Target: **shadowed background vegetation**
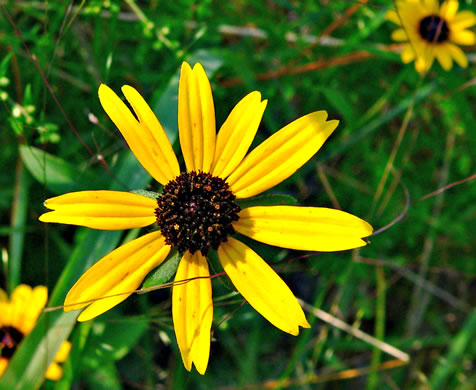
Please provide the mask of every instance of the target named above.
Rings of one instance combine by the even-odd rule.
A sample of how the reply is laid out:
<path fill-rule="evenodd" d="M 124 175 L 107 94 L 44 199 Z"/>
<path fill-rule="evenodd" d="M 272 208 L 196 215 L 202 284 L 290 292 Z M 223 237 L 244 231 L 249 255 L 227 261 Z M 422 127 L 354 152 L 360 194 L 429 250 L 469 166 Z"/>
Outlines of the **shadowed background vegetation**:
<path fill-rule="evenodd" d="M 169 287 L 131 298 L 95 320 L 79 324 L 61 309 L 44 313 L 36 329 L 23 343 L 0 382 L 0 388 L 82 389 L 288 388 L 319 389 L 470 389 L 476 387 L 475 251 L 476 187 L 469 179 L 475 172 L 476 73 L 474 47 L 469 49 L 470 67 L 444 72 L 438 64 L 422 79 L 411 65 L 402 65 L 397 47 L 389 39 L 393 26 L 384 20 L 385 11 L 394 5 L 391 1 L 200 1 L 3 1 L 0 22 L 0 82 L 1 115 L 0 236 L 2 252 L 1 287 L 9 291 L 20 283 L 48 285 L 51 306 L 61 305 L 68 290 L 85 269 L 122 242 L 135 238 L 140 231 L 103 232 L 69 226 L 41 224 L 38 220 L 45 198 L 71 191 L 90 189 L 159 189 L 133 156 L 98 102 L 97 89 L 102 81 L 118 92 L 124 83 L 136 87 L 151 105 L 178 151 L 177 126 L 177 93 L 179 68 L 182 62 L 202 62 L 212 82 L 218 127 L 233 107 L 247 93 L 256 89 L 269 101 L 254 146 L 292 120 L 316 110 L 328 110 L 329 118 L 341 120 L 337 129 L 314 158 L 297 173 L 269 192 L 292 195 L 299 204 L 339 208 L 368 220 L 376 230 L 388 226 L 360 250 L 326 254 L 305 253 L 269 247 L 247 240 L 248 244 L 271 263 L 301 300 L 312 328 L 294 338 L 274 328 L 236 294 L 225 280 L 213 279 L 215 309 L 211 357 L 206 376 L 184 371 L 172 326 Z M 61 381 L 42 383 L 48 361 L 65 338 L 74 344 Z M 474 0 L 460 1 L 460 8 L 474 10 Z"/>

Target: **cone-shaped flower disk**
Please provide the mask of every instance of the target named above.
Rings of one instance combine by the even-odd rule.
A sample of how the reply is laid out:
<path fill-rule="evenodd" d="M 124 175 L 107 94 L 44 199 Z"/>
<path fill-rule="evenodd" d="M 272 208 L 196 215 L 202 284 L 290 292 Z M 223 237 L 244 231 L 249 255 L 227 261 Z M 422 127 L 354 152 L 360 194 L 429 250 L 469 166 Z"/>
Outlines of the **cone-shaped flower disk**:
<path fill-rule="evenodd" d="M 436 58 L 444 69 L 449 71 L 452 67 L 453 60 L 463 67 L 467 67 L 468 61 L 464 53 L 458 45 L 473 45 L 476 41 L 475 33 L 466 29 L 476 24 L 476 15 L 468 10 L 457 12 L 459 5 L 457 0 L 448 0 L 439 5 L 438 0 L 397 0 L 395 9 L 390 10 L 385 14 L 386 19 L 400 26 L 392 35 L 393 40 L 406 43 L 403 47 L 401 55 L 403 63 L 415 62 L 415 68 L 420 73 L 427 72 Z"/>
<path fill-rule="evenodd" d="M 33 289 L 29 286 L 22 284 L 15 288 L 10 299 L 4 291 L 0 288 L 0 376 L 2 376 L 10 360 L 14 354 L 16 349 L 25 336 L 29 334 L 34 327 L 41 312 L 47 301 L 47 289 L 43 286 L 38 286 Z M 64 341 L 61 346 L 53 361 L 48 368 L 45 377 L 54 380 L 59 380 L 62 376 L 62 368 L 57 364 L 65 361 L 70 351 L 71 345 L 68 341 Z"/>
<path fill-rule="evenodd" d="M 239 101 L 216 135 L 214 107 L 210 84 L 202 66 L 197 63 L 193 69 L 185 62 L 181 71 L 178 108 L 179 139 L 187 171 L 180 172 L 178 161 L 161 125 L 143 98 L 132 87 L 124 86 L 123 91 L 136 116 L 106 84 L 99 87 L 99 97 L 103 108 L 121 132 L 132 150 L 146 170 L 165 187 L 156 200 L 137 194 L 112 191 L 88 191 L 72 193 L 49 199 L 44 204 L 51 210 L 40 217 L 40 221 L 71 224 L 109 230 L 142 227 L 156 223 L 160 229 L 121 246 L 100 260 L 83 275 L 68 293 L 65 302 L 65 311 L 87 307 L 79 317 L 80 321 L 91 319 L 115 306 L 134 291 L 150 271 L 164 261 L 173 247 L 183 255 L 177 270 L 172 296 L 172 313 L 178 345 L 187 371 L 194 366 L 203 375 L 208 365 L 213 311 L 211 280 L 206 256 L 210 248 L 217 250 L 219 259 L 235 287 L 256 310 L 278 328 L 296 336 L 300 327 L 309 327 L 300 305 L 288 287 L 260 256 L 244 244 L 230 236 L 237 231 L 258 241 L 286 248 L 314 251 L 334 251 L 360 247 L 367 243 L 362 239 L 372 234 L 372 227 L 366 222 L 345 212 L 323 208 L 276 206 L 272 207 L 251 207 L 241 210 L 235 200 L 260 194 L 291 176 L 317 152 L 339 123 L 335 120 L 327 121 L 327 113 L 323 111 L 314 112 L 289 124 L 247 154 L 256 133 L 267 103 L 258 92 L 252 92 Z"/>

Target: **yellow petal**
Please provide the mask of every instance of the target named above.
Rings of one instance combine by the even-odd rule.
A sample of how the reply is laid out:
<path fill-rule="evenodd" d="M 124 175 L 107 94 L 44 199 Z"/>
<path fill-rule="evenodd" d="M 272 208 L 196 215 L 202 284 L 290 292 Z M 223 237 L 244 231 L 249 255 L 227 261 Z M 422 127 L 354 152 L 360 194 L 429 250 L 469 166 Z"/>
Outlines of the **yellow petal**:
<path fill-rule="evenodd" d="M 459 5 L 457 0 L 447 0 L 441 5 L 439 14 L 443 19 L 450 20 L 456 15 L 458 8 Z"/>
<path fill-rule="evenodd" d="M 462 50 L 457 46 L 452 44 L 448 44 L 448 49 L 451 54 L 453 58 L 461 67 L 466 68 L 468 64 L 468 60 L 466 56 Z"/>
<path fill-rule="evenodd" d="M 461 30 L 450 34 L 450 41 L 456 44 L 463 45 L 472 45 L 476 43 L 476 35 L 474 32 L 467 30 Z"/>
<path fill-rule="evenodd" d="M 181 147 L 186 165 L 188 171 L 199 170 L 209 173 L 214 157 L 216 132 L 215 121 L 215 114 L 213 100 L 210 83 L 201 64 L 197 63 L 192 70 L 188 63 L 184 62 L 182 66 L 179 86 L 178 117 L 179 134 Z"/>
<path fill-rule="evenodd" d="M 162 126 L 153 111 L 137 90 L 130 86 L 124 85 L 121 90 L 133 109 L 143 129 L 144 135 L 148 137 L 143 140 L 152 141 L 151 145 L 145 145 L 149 147 L 149 151 L 153 156 L 155 164 L 165 173 L 164 182 L 160 182 L 163 184 L 173 179 L 180 174 L 180 168 L 175 153 L 169 140 Z"/>
<path fill-rule="evenodd" d="M 104 110 L 120 131 L 129 146 L 136 157 L 142 165 L 150 174 L 153 178 L 162 184 L 165 184 L 179 174 L 178 163 L 166 135 L 157 119 L 143 99 L 132 87 L 124 86 L 124 90 L 141 123 L 138 122 L 124 102 L 105 84 L 101 84 L 98 92 L 100 101 Z"/>
<path fill-rule="evenodd" d="M 54 361 L 59 362 L 64 362 L 67 358 L 70 352 L 72 344 L 68 341 L 64 341 L 61 345 L 56 355 L 55 356 Z"/>
<path fill-rule="evenodd" d="M 385 19 L 390 21 L 394 23 L 394 24 L 401 25 L 400 17 L 398 15 L 395 9 L 389 9 L 385 14 Z"/>
<path fill-rule="evenodd" d="M 5 358 L 0 356 L 0 377 L 2 376 L 8 365 L 9 361 L 9 360 Z"/>
<path fill-rule="evenodd" d="M 408 36 L 405 30 L 403 29 L 397 29 L 392 32 L 392 36 L 391 36 L 394 41 L 403 42 L 409 41 L 408 40 Z"/>
<path fill-rule="evenodd" d="M 0 313 L 3 313 L 0 317 L 0 326 L 11 326 L 11 317 L 12 307 L 10 303 L 11 302 L 0 302 Z"/>
<path fill-rule="evenodd" d="M 435 51 L 435 55 L 437 59 L 443 68 L 444 70 L 448 71 L 451 69 L 452 65 L 452 58 L 450 53 L 444 45 L 440 45 Z"/>
<path fill-rule="evenodd" d="M 215 157 L 212 169 L 212 175 L 226 179 L 241 162 L 249 149 L 257 131 L 267 104 L 267 100 L 261 102 L 261 94 L 255 90 L 243 98 L 234 108 L 222 126 L 217 136 Z"/>
<path fill-rule="evenodd" d="M 169 253 L 170 249 L 160 232 L 153 232 L 125 244 L 111 252 L 96 263 L 84 273 L 67 294 L 64 305 L 64 310 L 69 311 L 79 309 L 85 306 L 90 305 L 79 316 L 78 321 L 87 321 L 107 311 L 127 298 L 137 288 L 148 273 L 163 262 Z"/>
<path fill-rule="evenodd" d="M 24 334 L 30 333 L 33 328 L 36 324 L 38 318 L 41 313 L 47 302 L 48 296 L 48 292 L 46 286 L 36 286 L 34 289 L 33 287 L 28 306 L 24 309 L 21 328 Z"/>
<path fill-rule="evenodd" d="M 427 72 L 431 67 L 433 63 L 435 57 L 433 48 L 431 46 L 427 46 L 424 51 L 417 51 L 418 55 L 415 61 L 415 69 L 421 74 L 423 74 Z"/>
<path fill-rule="evenodd" d="M 52 380 L 57 381 L 62 378 L 63 373 L 62 369 L 57 363 L 53 362 L 54 363 L 51 363 L 46 372 L 45 375 L 46 378 Z"/>
<path fill-rule="evenodd" d="M 157 204 L 155 200 L 138 194 L 118 191 L 80 191 L 66 194 L 46 200 L 44 204 L 47 208 L 54 210 L 40 216 L 40 221 L 45 222 L 51 222 L 76 225 L 105 230 L 119 230 L 147 226 L 152 224 L 156 221 L 155 210 Z"/>
<path fill-rule="evenodd" d="M 466 28 L 471 27 L 476 24 L 476 14 L 468 10 L 465 10 L 460 12 L 455 16 L 451 22 L 451 29 L 452 31 L 461 30 Z"/>
<path fill-rule="evenodd" d="M 213 317 L 213 307 L 210 275 L 206 258 L 198 251 L 193 254 L 187 251 L 179 263 L 172 292 L 172 314 L 177 341 L 185 368 L 190 371 L 193 363 L 200 374 L 204 374 L 208 364 L 210 350 L 211 328 Z"/>
<path fill-rule="evenodd" d="M 19 284 L 14 290 L 11 296 L 11 303 L 10 322 L 11 326 L 19 329 L 22 327 L 24 320 L 24 315 L 25 311 L 29 305 L 32 300 L 32 289 L 30 286 L 23 284 Z M 42 307 L 38 310 L 34 310 L 38 312 L 41 311 Z"/>
<path fill-rule="evenodd" d="M 0 302 L 7 302 L 8 300 L 8 296 L 4 290 L 0 288 Z"/>
<path fill-rule="evenodd" d="M 270 266 L 257 254 L 244 244 L 239 241 L 229 237 L 227 241 L 221 244 L 218 250 L 219 259 L 226 273 L 236 288 L 254 309 L 275 326 L 285 332 L 295 335 L 299 334 L 299 326 L 306 328 L 310 327 L 297 300 L 289 288 Z"/>
<path fill-rule="evenodd" d="M 361 238 L 372 235 L 373 229 L 367 222 L 351 214 L 338 210 L 325 208 L 286 206 L 257 206 L 241 210 L 238 221 L 233 224 L 234 228 L 240 233 L 263 243 L 280 247 L 299 250 L 322 251 L 334 251 L 350 249 L 367 245 Z"/>
<path fill-rule="evenodd" d="M 406 64 L 414 60 L 415 58 L 415 53 L 413 47 L 409 44 L 407 44 L 403 47 L 401 55 L 402 61 L 402 62 Z"/>
<path fill-rule="evenodd" d="M 327 111 L 318 111 L 300 118 L 289 124 L 263 142 L 252 151 L 226 180 L 232 192 L 239 198 L 247 198 L 258 194 L 278 184 L 293 174 L 317 152 L 325 141 L 338 125 L 338 120 L 326 121 Z"/>

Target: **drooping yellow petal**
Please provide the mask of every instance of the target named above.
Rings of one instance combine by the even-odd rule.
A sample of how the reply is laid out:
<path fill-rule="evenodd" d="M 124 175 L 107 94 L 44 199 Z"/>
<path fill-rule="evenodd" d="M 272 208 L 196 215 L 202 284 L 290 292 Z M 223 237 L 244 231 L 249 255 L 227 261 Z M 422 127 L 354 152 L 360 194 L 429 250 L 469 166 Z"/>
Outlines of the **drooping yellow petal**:
<path fill-rule="evenodd" d="M 54 381 L 58 381 L 62 377 L 63 373 L 63 371 L 61 367 L 55 362 L 51 363 L 46 372 L 45 375 L 46 378 Z"/>
<path fill-rule="evenodd" d="M 72 344 L 68 341 L 64 341 L 61 345 L 58 351 L 55 356 L 54 361 L 57 362 L 64 362 L 67 358 L 70 352 Z"/>
<path fill-rule="evenodd" d="M 140 227 L 144 227 L 152 224 L 156 221 L 155 210 L 157 204 L 155 200 L 138 194 L 118 191 L 81 191 L 66 194 L 46 200 L 44 206 L 55 211 L 45 213 L 38 219 L 43 222 L 51 222 L 83 226 L 96 229 L 107 230 L 119 230 Z"/>
<path fill-rule="evenodd" d="M 397 29 L 392 32 L 392 39 L 398 42 L 404 42 L 408 41 L 408 36 L 405 30 L 403 29 Z"/>
<path fill-rule="evenodd" d="M 29 285 L 21 284 L 16 287 L 12 293 L 11 298 L 11 305 L 12 311 L 10 315 L 10 319 L 12 327 L 18 328 L 22 325 L 23 319 L 23 315 L 24 311 L 28 306 L 31 301 L 32 289 Z"/>
<path fill-rule="evenodd" d="M 466 68 L 468 64 L 468 60 L 466 56 L 462 50 L 457 46 L 452 44 L 448 44 L 448 49 L 456 63 L 458 63 L 461 67 Z"/>
<path fill-rule="evenodd" d="M 9 360 L 1 356 L 0 357 L 0 377 L 2 376 L 8 365 L 9 361 Z"/>
<path fill-rule="evenodd" d="M 467 10 L 465 10 L 460 12 L 455 16 L 451 22 L 451 29 L 454 31 L 460 30 L 471 27 L 476 24 L 476 14 L 471 11 Z"/>
<path fill-rule="evenodd" d="M 236 288 L 253 308 L 275 326 L 285 332 L 295 335 L 299 334 L 299 326 L 306 328 L 310 327 L 296 298 L 286 284 L 266 262 L 257 254 L 244 244 L 237 240 L 229 237 L 227 241 L 221 244 L 218 250 L 219 259 L 226 273 Z"/>
<path fill-rule="evenodd" d="M 407 44 L 403 47 L 401 55 L 402 61 L 402 62 L 406 64 L 414 60 L 415 58 L 415 53 L 413 47 L 409 44 Z"/>
<path fill-rule="evenodd" d="M 415 61 L 415 69 L 421 74 L 422 74 L 428 71 L 431 67 L 434 61 L 435 56 L 431 46 L 430 46 L 426 48 L 424 52 L 417 50 L 418 55 Z"/>
<path fill-rule="evenodd" d="M 48 292 L 46 286 L 37 286 L 32 289 L 32 291 L 29 304 L 23 308 L 23 312 L 22 319 L 20 327 L 24 334 L 30 333 L 36 323 L 38 318 L 41 313 L 47 302 L 48 296 Z"/>
<path fill-rule="evenodd" d="M 209 173 L 214 158 L 216 133 L 215 114 L 212 93 L 210 83 L 202 66 L 198 62 L 192 69 L 188 63 L 184 62 L 182 66 L 179 86 L 178 117 L 179 134 L 181 147 L 186 165 L 188 171 L 199 170 Z"/>
<path fill-rule="evenodd" d="M 212 171 L 213 175 L 224 179 L 230 175 L 233 171 L 241 162 L 249 149 L 257 131 L 267 104 L 267 100 L 261 101 L 261 94 L 255 90 L 243 98 L 234 108 L 222 126 L 217 137 L 215 155 Z"/>
<path fill-rule="evenodd" d="M 314 155 L 337 126 L 339 122 L 336 120 L 326 121 L 327 111 L 318 111 L 300 118 L 289 124 L 263 142 L 247 155 L 242 162 L 226 180 L 232 192 L 239 198 L 247 198 L 258 194 L 276 185 L 293 174 Z"/>
<path fill-rule="evenodd" d="M 453 19 L 457 12 L 459 5 L 457 0 L 447 0 L 441 5 L 439 14 L 442 18 L 446 20 L 450 20 Z"/>
<path fill-rule="evenodd" d="M 443 68 L 444 70 L 448 71 L 451 69 L 452 65 L 452 57 L 449 50 L 447 49 L 447 45 L 440 45 L 436 51 L 435 49 L 435 55 L 437 59 Z"/>
<path fill-rule="evenodd" d="M 138 122 L 124 102 L 105 84 L 101 84 L 98 92 L 100 101 L 104 110 L 120 131 L 134 154 L 145 169 L 149 172 L 151 176 L 161 184 L 165 184 L 179 174 L 178 163 L 167 137 L 162 127 L 150 108 L 140 95 L 132 87 L 126 86 L 123 89 L 141 122 Z"/>
<path fill-rule="evenodd" d="M 257 206 L 241 210 L 238 221 L 233 224 L 234 228 L 240 233 L 258 241 L 271 245 L 291 249 L 317 251 L 334 251 L 351 249 L 366 245 L 366 242 L 361 238 L 370 236 L 373 230 L 370 224 L 359 218 L 343 211 L 325 208 L 289 206 Z"/>
<path fill-rule="evenodd" d="M 452 35 L 450 37 L 451 42 L 461 45 L 472 45 L 476 43 L 476 35 L 474 32 L 467 30 L 461 30 L 450 34 Z"/>
<path fill-rule="evenodd" d="M 389 9 L 385 14 L 385 19 L 390 21 L 394 23 L 394 24 L 401 25 L 400 17 L 398 15 L 395 9 Z"/>
<path fill-rule="evenodd" d="M 206 258 L 198 251 L 192 254 L 188 250 L 184 255 L 179 264 L 175 278 L 172 295 L 172 311 L 175 333 L 185 368 L 190 371 L 193 363 L 200 374 L 204 374 L 208 364 L 210 350 L 211 328 L 213 317 L 213 307 L 210 275 Z"/>
<path fill-rule="evenodd" d="M 180 175 L 180 168 L 177 158 L 170 142 L 162 126 L 153 111 L 137 90 L 125 84 L 122 88 L 122 92 L 132 107 L 140 123 L 143 128 L 148 141 L 153 140 L 152 144 L 148 145 L 155 162 L 165 174 L 164 181 L 162 185 Z"/>
<path fill-rule="evenodd" d="M 89 305 L 79 316 L 78 321 L 85 321 L 93 318 L 107 311 L 127 298 L 140 284 L 148 273 L 164 261 L 170 250 L 170 246 L 165 244 L 165 240 L 160 232 L 152 232 L 125 244 L 111 252 L 96 263 L 84 273 L 67 294 L 64 304 L 64 311 L 76 310 Z"/>

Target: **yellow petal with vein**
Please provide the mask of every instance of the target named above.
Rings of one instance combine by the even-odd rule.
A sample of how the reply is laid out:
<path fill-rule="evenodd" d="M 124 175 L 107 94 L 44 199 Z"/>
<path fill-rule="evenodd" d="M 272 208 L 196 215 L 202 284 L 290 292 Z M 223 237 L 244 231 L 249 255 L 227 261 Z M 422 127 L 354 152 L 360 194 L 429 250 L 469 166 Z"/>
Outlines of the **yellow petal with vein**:
<path fill-rule="evenodd" d="M 163 171 L 165 175 L 163 184 L 173 179 L 180 174 L 180 168 L 175 153 L 169 140 L 162 126 L 153 111 L 137 90 L 125 84 L 122 88 L 122 92 L 132 107 L 143 129 L 144 135 L 148 137 L 143 140 L 152 141 L 151 145 L 147 145 L 156 165 Z"/>
<path fill-rule="evenodd" d="M 472 45 L 476 43 L 476 35 L 474 32 L 467 30 L 461 30 L 455 32 L 451 34 L 450 38 L 451 42 L 461 45 Z"/>
<path fill-rule="evenodd" d="M 45 213 L 38 219 L 43 222 L 50 222 L 76 225 L 105 230 L 120 230 L 147 226 L 152 224 L 156 221 L 155 210 L 157 204 L 155 200 L 141 195 L 127 192 L 115 191 L 81 191 L 66 194 L 46 200 L 44 206 L 55 211 Z"/>
<path fill-rule="evenodd" d="M 459 5 L 457 0 L 446 0 L 441 6 L 439 15 L 446 20 L 450 20 L 453 19 L 457 12 Z"/>
<path fill-rule="evenodd" d="M 212 169 L 212 174 L 224 179 L 230 175 L 233 171 L 242 161 L 252 143 L 260 123 L 267 104 L 267 100 L 261 102 L 261 94 L 255 90 L 243 98 L 234 108 L 222 126 L 218 134 L 216 143 L 215 158 Z"/>
<path fill-rule="evenodd" d="M 466 68 L 468 64 L 468 60 L 464 52 L 457 46 L 452 44 L 448 44 L 448 49 L 454 59 L 456 63 L 458 63 L 461 67 Z"/>
<path fill-rule="evenodd" d="M 101 259 L 84 273 L 67 294 L 64 304 L 64 311 L 76 310 L 89 305 L 79 316 L 78 321 L 87 321 L 105 312 L 123 301 L 137 289 L 147 274 L 162 263 L 168 255 L 170 249 L 160 232 L 153 232 L 122 245 Z"/>
<path fill-rule="evenodd" d="M 310 327 L 297 300 L 287 285 L 261 257 L 244 244 L 239 241 L 229 237 L 227 241 L 221 244 L 218 250 L 219 259 L 226 273 L 236 288 L 252 307 L 275 326 L 285 332 L 295 335 L 299 334 L 299 326 L 306 328 Z"/>
<path fill-rule="evenodd" d="M 101 84 L 98 92 L 100 101 L 104 110 L 120 131 L 127 143 L 138 160 L 151 176 L 161 184 L 165 184 L 179 174 L 178 166 L 178 162 L 162 127 L 148 105 L 140 95 L 131 87 L 125 86 L 123 90 L 126 94 L 140 121 L 139 123 L 124 102 L 105 84 Z"/>
<path fill-rule="evenodd" d="M 401 25 L 401 22 L 399 17 L 395 9 L 389 9 L 385 14 L 385 19 L 390 21 L 394 23 L 394 24 Z"/>
<path fill-rule="evenodd" d="M 290 249 L 316 251 L 335 251 L 351 249 L 367 245 L 363 238 L 371 235 L 373 230 L 370 224 L 359 218 L 343 211 L 325 208 L 288 206 L 257 206 L 241 210 L 239 215 L 240 219 L 232 225 L 240 233 L 258 241 L 271 245 Z"/>
<path fill-rule="evenodd" d="M 452 67 L 452 57 L 449 50 L 448 51 L 447 45 L 440 45 L 436 51 L 435 49 L 435 56 L 443 68 L 444 70 L 449 71 Z"/>
<path fill-rule="evenodd" d="M 460 12 L 455 16 L 451 22 L 451 28 L 453 31 L 460 30 L 470 27 L 471 27 L 476 24 L 476 14 L 471 11 L 467 10 L 465 10 Z"/>
<path fill-rule="evenodd" d="M 202 66 L 198 62 L 192 70 L 189 64 L 184 62 L 182 66 L 179 86 L 178 117 L 179 134 L 181 147 L 186 165 L 188 171 L 199 170 L 209 173 L 214 158 L 216 133 L 215 114 L 212 93 L 210 83 Z"/>
<path fill-rule="evenodd" d="M 208 364 L 210 350 L 211 328 L 213 317 L 213 307 L 210 275 L 206 258 L 198 251 L 192 254 L 188 250 L 184 255 L 179 264 L 175 278 L 172 295 L 172 314 L 177 341 L 185 368 L 190 371 L 193 363 L 200 374 L 204 374 Z"/>
<path fill-rule="evenodd" d="M 232 192 L 239 198 L 247 198 L 258 194 L 278 184 L 293 174 L 315 154 L 338 125 L 338 120 L 326 121 L 327 112 L 319 111 L 307 115 L 289 124 L 270 137 L 250 152 L 232 174 L 226 180 Z"/>

